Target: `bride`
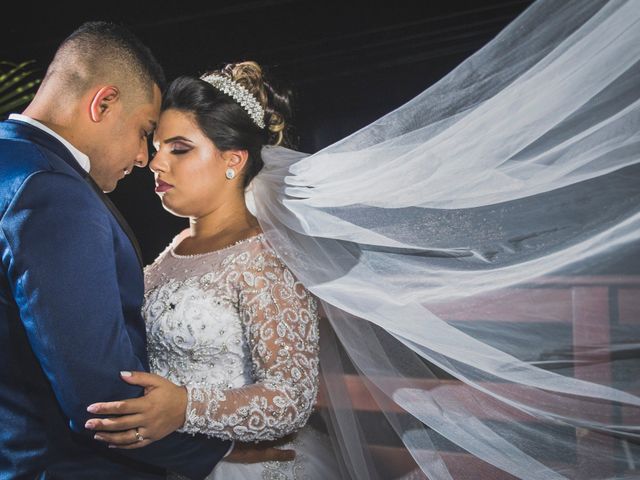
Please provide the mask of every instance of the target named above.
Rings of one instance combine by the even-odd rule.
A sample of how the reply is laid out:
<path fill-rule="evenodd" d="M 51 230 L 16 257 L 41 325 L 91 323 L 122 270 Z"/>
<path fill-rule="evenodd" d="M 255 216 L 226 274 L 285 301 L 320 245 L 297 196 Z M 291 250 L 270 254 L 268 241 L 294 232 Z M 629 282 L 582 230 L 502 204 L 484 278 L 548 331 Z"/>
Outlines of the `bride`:
<path fill-rule="evenodd" d="M 292 461 L 245 464 L 226 461 L 219 464 L 209 478 L 339 478 L 326 436 L 310 427 L 303 428 L 312 412 L 318 391 L 319 335 L 318 307 L 314 298 L 293 275 L 266 240 L 256 219 L 246 207 L 244 190 L 262 168 L 261 149 L 265 143 L 277 145 L 284 140 L 288 107 L 285 95 L 277 94 L 263 78 L 260 66 L 253 62 L 231 64 L 200 79 L 181 77 L 172 82 L 165 94 L 154 142 L 156 151 L 149 166 L 156 176 L 156 190 L 165 208 L 175 215 L 190 218 L 190 227 L 178 235 L 145 272 L 145 299 L 143 311 L 147 324 L 147 344 L 151 371 L 186 389 L 186 415 L 177 423 L 158 430 L 141 419 L 134 434 L 144 440 L 134 445 L 140 448 L 179 428 L 184 432 L 209 435 L 238 442 L 277 440 L 293 433 L 292 440 L 281 447 L 296 451 Z"/>
<path fill-rule="evenodd" d="M 99 432 L 115 444 L 140 446 L 177 428 L 238 439 L 266 425 L 283 427 L 267 439 L 296 432 L 303 440 L 319 373 L 330 449 L 321 433 L 298 451 L 320 468 L 337 469 L 348 479 L 394 478 L 404 467 L 432 479 L 474 478 L 573 479 L 634 478 L 640 459 L 640 383 L 638 310 L 640 233 L 640 11 L 635 0 L 541 0 L 531 6 L 491 42 L 415 99 L 352 135 L 310 156 L 272 145 L 261 149 L 264 165 L 226 218 L 203 226 L 216 236 L 197 238 L 198 220 L 147 271 L 149 286 L 146 309 L 156 371 L 177 382 L 145 378 L 149 399 L 158 391 L 183 399 L 181 416 L 152 415 L 153 408 L 101 410 L 105 413 L 132 413 L 110 421 L 120 433 Z M 184 204 L 169 205 L 177 212 L 197 212 L 196 196 L 219 201 L 229 185 L 246 175 L 261 145 L 223 144 L 183 110 L 173 113 L 212 141 L 210 154 L 180 138 L 184 132 L 164 132 L 166 109 L 158 131 L 159 151 L 175 157 L 169 167 L 190 173 Z M 215 321 L 230 320 L 229 306 L 242 318 L 243 365 L 252 365 L 240 383 L 227 382 L 209 363 L 225 358 L 226 350 L 199 349 L 196 339 L 211 338 L 200 311 L 216 311 Z M 258 264 L 279 269 L 289 288 L 285 297 L 299 302 L 281 327 L 267 323 L 266 333 L 247 319 L 248 303 L 239 294 L 282 282 L 276 273 L 256 279 L 252 259 L 271 254 L 272 261 Z M 263 334 L 295 342 L 301 368 L 290 367 L 270 380 L 264 358 L 283 351 L 261 342 Z M 265 135 L 280 136 L 270 96 L 254 91 L 237 99 L 247 119 L 261 120 L 252 98 L 265 107 Z M 232 415 L 236 389 L 285 389 L 287 395 L 257 396 L 259 408 Z M 332 328 L 313 340 L 317 315 L 311 295 L 317 299 Z M 185 420 L 187 394 L 181 386 L 198 377 L 197 382 L 220 381 L 214 390 L 192 388 Z M 190 279 L 187 271 L 218 260 L 205 283 Z M 195 83 L 208 92 L 218 90 L 206 80 L 233 91 L 214 76 Z M 225 461 L 218 466 L 232 479 L 241 466 Z M 220 305 L 192 292 L 211 289 L 221 298 Z M 151 167 L 171 185 L 160 155 Z M 305 339 L 288 336 L 288 326 L 303 324 Z M 225 129 L 231 116 L 215 118 L 213 129 Z M 249 411 L 259 413 L 251 427 L 241 423 Z M 165 205 L 181 188 L 163 191 Z M 169 152 L 168 139 L 187 153 Z M 269 416 L 282 411 L 287 427 Z M 208 353 L 209 369 L 195 368 Z M 217 157 L 217 170 L 204 166 Z M 233 271 L 237 262 L 247 262 L 241 271 Z M 214 337 L 227 345 L 226 332 Z M 203 162 L 179 160 L 193 155 Z M 320 369 L 315 371 L 319 341 Z M 233 74 L 217 72 L 233 82 Z M 182 305 L 170 300 L 180 294 Z M 197 105 L 208 97 L 193 97 Z M 141 398 L 135 405 L 153 404 Z"/>

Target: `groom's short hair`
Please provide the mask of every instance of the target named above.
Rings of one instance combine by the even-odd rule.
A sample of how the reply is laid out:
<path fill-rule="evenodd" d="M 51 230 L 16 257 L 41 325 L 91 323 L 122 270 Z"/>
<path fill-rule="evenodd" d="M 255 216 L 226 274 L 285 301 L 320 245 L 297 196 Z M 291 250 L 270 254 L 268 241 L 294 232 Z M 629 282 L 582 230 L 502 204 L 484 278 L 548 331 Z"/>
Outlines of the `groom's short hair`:
<path fill-rule="evenodd" d="M 143 44 L 133 33 L 123 26 L 109 22 L 95 21 L 84 23 L 61 43 L 48 69 L 43 83 L 56 76 L 62 81 L 66 91 L 73 95 L 80 95 L 97 82 L 112 82 L 124 89 L 123 95 L 140 97 L 141 93 L 148 101 L 152 98 L 154 83 L 163 91 L 166 83 L 164 71 L 148 47 Z"/>

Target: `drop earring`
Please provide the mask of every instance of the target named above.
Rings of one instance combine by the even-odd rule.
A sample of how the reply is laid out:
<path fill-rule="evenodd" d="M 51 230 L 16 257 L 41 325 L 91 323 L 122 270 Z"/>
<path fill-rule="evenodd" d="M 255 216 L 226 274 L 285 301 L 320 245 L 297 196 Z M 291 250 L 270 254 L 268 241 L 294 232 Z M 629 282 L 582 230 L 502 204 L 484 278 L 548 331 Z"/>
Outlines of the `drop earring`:
<path fill-rule="evenodd" d="M 232 168 L 228 168 L 225 173 L 225 177 L 229 180 L 233 179 L 235 176 L 235 172 Z"/>

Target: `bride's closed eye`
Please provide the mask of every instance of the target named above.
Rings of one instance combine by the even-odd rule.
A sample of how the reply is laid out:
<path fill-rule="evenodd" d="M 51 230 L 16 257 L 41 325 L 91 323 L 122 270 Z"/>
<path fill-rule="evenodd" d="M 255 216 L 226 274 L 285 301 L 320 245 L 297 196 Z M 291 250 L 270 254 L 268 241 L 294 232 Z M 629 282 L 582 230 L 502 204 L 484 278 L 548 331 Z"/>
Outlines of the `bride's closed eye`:
<path fill-rule="evenodd" d="M 170 153 L 172 154 L 179 155 L 184 154 L 190 151 L 192 148 L 187 146 L 183 144 L 173 144 L 171 147 Z"/>

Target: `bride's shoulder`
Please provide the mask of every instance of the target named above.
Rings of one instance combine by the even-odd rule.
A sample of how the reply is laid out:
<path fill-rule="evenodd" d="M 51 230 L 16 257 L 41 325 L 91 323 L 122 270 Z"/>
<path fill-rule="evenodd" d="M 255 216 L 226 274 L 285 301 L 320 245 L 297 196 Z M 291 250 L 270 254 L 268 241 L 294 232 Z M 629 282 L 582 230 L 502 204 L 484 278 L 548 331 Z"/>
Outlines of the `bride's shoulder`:
<path fill-rule="evenodd" d="M 166 257 L 173 248 L 180 243 L 181 240 L 188 235 L 189 229 L 187 228 L 178 233 L 166 246 L 157 256 L 152 263 L 144 267 L 145 273 L 150 269 L 161 262 L 162 259 Z"/>
<path fill-rule="evenodd" d="M 263 233 L 260 233 L 244 241 L 241 249 L 246 256 L 246 265 L 250 268 L 260 269 L 272 267 L 284 267 L 284 263 L 277 252 L 270 244 Z"/>

